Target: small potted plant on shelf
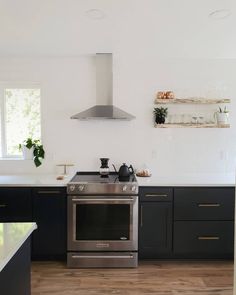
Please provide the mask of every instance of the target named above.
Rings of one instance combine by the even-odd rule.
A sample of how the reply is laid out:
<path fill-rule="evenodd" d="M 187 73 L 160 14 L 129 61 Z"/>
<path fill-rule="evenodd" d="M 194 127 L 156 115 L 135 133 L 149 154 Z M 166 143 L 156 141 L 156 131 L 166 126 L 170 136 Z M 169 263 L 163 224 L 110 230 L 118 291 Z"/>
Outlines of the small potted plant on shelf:
<path fill-rule="evenodd" d="M 155 122 L 158 124 L 163 124 L 165 123 L 165 119 L 168 113 L 168 108 L 161 107 L 159 108 L 154 108 Z"/>
<path fill-rule="evenodd" d="M 24 144 L 19 144 L 19 149 L 22 150 L 24 159 L 33 159 L 36 167 L 39 167 L 42 163 L 42 159 L 44 159 L 45 153 L 43 146 L 39 140 L 38 139 L 34 140 L 32 138 L 28 138 L 22 143 Z"/>
<path fill-rule="evenodd" d="M 219 109 L 215 114 L 215 115 L 217 122 L 218 125 L 225 125 L 229 123 L 229 112 L 226 107 L 226 105 L 223 110 L 220 106 Z"/>

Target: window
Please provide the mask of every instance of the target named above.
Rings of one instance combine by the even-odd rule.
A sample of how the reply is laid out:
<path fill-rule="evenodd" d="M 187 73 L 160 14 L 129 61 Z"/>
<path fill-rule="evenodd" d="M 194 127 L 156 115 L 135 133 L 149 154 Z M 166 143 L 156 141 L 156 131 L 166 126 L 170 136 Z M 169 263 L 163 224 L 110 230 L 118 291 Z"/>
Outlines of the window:
<path fill-rule="evenodd" d="M 20 157 L 21 153 L 18 148 L 19 144 L 29 137 L 31 137 L 34 139 L 41 139 L 41 127 L 40 104 L 40 89 L 35 87 L 29 88 L 7 87 L 0 87 L 0 106 L 1 124 L 0 128 L 1 136 L 0 153 L 0 157 L 8 157 L 12 158 L 15 157 Z"/>

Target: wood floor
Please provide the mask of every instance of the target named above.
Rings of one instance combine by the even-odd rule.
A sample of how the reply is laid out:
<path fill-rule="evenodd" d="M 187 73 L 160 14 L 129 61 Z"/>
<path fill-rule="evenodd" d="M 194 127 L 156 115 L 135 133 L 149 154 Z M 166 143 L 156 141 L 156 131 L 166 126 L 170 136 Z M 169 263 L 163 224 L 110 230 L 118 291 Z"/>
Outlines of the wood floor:
<path fill-rule="evenodd" d="M 198 262 L 182 261 L 140 261 L 138 269 L 67 269 L 65 264 L 60 262 L 33 262 L 32 267 L 32 295 L 92 295 L 96 294 L 101 295 L 113 294 L 126 295 L 140 295 L 138 294 L 151 295 L 155 294 L 164 295 L 212 295 L 233 295 L 233 261 Z"/>

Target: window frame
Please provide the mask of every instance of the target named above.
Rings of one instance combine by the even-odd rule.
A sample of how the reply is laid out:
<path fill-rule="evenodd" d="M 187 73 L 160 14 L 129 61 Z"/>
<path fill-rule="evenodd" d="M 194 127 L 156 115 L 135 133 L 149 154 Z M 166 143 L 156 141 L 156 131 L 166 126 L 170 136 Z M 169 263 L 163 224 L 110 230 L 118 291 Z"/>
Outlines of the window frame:
<path fill-rule="evenodd" d="M 8 155 L 7 152 L 6 131 L 6 101 L 5 90 L 8 89 L 40 89 L 40 99 L 39 103 L 40 121 L 40 141 L 42 138 L 42 110 L 41 106 L 42 88 L 40 84 L 39 83 L 29 82 L 20 83 L 4 82 L 0 82 L 0 129 L 1 133 L 0 140 L 1 140 L 0 144 L 2 153 L 0 155 L 0 159 L 23 159 L 23 155 Z"/>

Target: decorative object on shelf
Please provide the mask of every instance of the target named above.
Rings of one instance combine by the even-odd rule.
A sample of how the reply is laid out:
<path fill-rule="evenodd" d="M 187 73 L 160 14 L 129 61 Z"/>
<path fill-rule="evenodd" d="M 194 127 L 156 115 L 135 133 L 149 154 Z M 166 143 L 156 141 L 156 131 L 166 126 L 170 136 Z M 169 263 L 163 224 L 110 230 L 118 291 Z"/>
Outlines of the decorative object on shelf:
<path fill-rule="evenodd" d="M 198 97 L 180 98 L 166 99 L 167 98 L 161 99 L 157 96 L 156 100 L 155 101 L 156 104 L 215 104 L 226 103 L 230 103 L 230 99 L 213 99 Z"/>
<path fill-rule="evenodd" d="M 162 91 L 158 91 L 160 92 L 157 92 L 156 98 L 157 100 L 160 99 L 174 99 L 175 96 L 173 91 L 164 91 L 166 92 Z"/>
<path fill-rule="evenodd" d="M 230 124 L 215 124 L 206 123 L 202 124 L 188 123 L 167 123 L 163 124 L 157 124 L 156 123 L 155 128 L 230 128 Z"/>
<path fill-rule="evenodd" d="M 42 159 L 44 159 L 45 153 L 43 146 L 38 139 L 34 140 L 31 138 L 26 138 L 28 139 L 24 140 L 23 144 L 19 144 L 19 149 L 22 150 L 24 160 L 25 159 L 33 159 L 34 161 L 35 166 L 38 167 L 42 164 Z"/>
<path fill-rule="evenodd" d="M 155 122 L 158 124 L 163 124 L 165 123 L 165 119 L 168 113 L 168 108 L 165 108 L 162 107 L 158 108 L 154 108 Z"/>
<path fill-rule="evenodd" d="M 226 107 L 226 105 L 223 110 L 220 106 L 219 109 L 220 110 L 216 112 L 215 115 L 217 122 L 218 125 L 227 125 L 229 122 L 229 112 Z"/>

